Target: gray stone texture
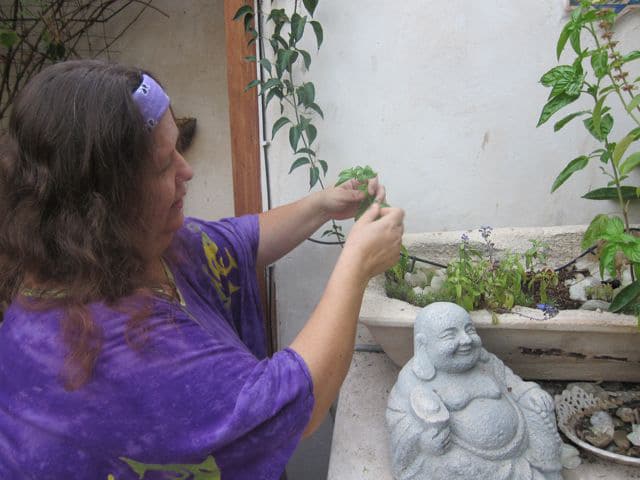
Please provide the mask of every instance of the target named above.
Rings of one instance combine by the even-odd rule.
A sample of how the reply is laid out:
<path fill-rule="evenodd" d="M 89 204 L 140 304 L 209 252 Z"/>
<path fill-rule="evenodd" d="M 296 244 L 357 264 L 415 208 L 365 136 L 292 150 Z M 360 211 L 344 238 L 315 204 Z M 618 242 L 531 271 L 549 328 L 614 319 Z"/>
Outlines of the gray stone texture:
<path fill-rule="evenodd" d="M 561 441 L 557 431 L 551 396 L 533 382 L 526 382 L 517 376 L 494 355 L 485 350 L 468 313 L 456 304 L 440 302 L 424 307 L 417 316 L 414 331 L 414 356 L 401 371 L 389 397 L 386 415 L 391 441 L 392 472 L 397 480 L 460 480 L 472 478 L 489 478 L 497 480 L 561 479 Z"/>

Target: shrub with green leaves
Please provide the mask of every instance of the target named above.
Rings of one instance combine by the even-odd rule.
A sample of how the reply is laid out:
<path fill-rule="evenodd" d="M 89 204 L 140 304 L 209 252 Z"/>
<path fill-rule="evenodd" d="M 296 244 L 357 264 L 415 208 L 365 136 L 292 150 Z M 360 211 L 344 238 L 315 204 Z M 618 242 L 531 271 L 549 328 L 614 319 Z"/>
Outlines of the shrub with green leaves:
<path fill-rule="evenodd" d="M 596 8 L 599 1 L 585 1 L 573 11 L 569 20 L 560 33 L 556 48 L 558 61 L 565 50 L 571 51 L 573 59 L 572 63 L 555 66 L 541 77 L 541 83 L 552 90 L 538 120 L 538 126 L 542 125 L 562 109 L 584 96 L 592 100 L 589 108 L 570 113 L 555 123 L 554 131 L 559 131 L 574 119 L 582 117 L 584 127 L 602 146 L 571 160 L 553 182 L 551 192 L 555 191 L 576 172 L 583 169 L 594 159 L 600 160 L 600 169 L 609 180 L 607 185 L 587 192 L 582 198 L 597 200 L 613 200 L 618 203 L 620 215 L 597 215 L 584 236 L 583 247 L 590 247 L 597 243 L 601 244 L 600 265 L 602 273 L 607 272 L 613 276 L 620 276 L 615 259 L 622 254 L 630 268 L 633 282 L 619 293 L 611 305 L 611 311 L 629 310 L 634 311 L 640 289 L 640 282 L 636 280 L 637 267 L 640 262 L 640 241 L 633 236 L 629 221 L 630 201 L 639 199 L 640 189 L 637 185 L 625 185 L 630 173 L 640 166 L 640 153 L 637 149 L 637 142 L 640 138 L 640 95 L 636 94 L 640 78 L 631 79 L 626 69 L 627 64 L 640 58 L 640 49 L 622 54 L 614 37 L 613 26 L 617 15 L 612 10 Z M 635 126 L 619 137 L 611 138 L 615 121 L 612 100 L 621 103 L 623 115 L 628 117 Z"/>
<path fill-rule="evenodd" d="M 508 253 L 499 261 L 493 261 L 493 246 L 487 234 L 485 241 L 487 246 L 485 254 L 480 250 L 472 246 L 464 236 L 458 250 L 458 257 L 447 266 L 447 276 L 442 289 L 447 297 L 469 311 L 481 308 L 486 308 L 490 310 L 503 309 L 510 309 L 515 305 L 526 305 L 531 303 L 523 292 L 523 286 L 526 276 L 525 269 L 518 254 Z"/>
<path fill-rule="evenodd" d="M 483 309 L 491 310 L 494 322 L 498 322 L 495 312 L 509 310 L 516 305 L 533 306 L 538 298 L 544 307 L 553 308 L 553 300 L 548 295 L 548 288 L 557 286 L 559 282 L 558 273 L 544 265 L 548 245 L 543 242 L 531 240 L 531 247 L 523 254 L 508 252 L 497 260 L 495 246 L 491 239 L 492 227 L 485 226 L 478 229 L 484 242 L 478 246 L 471 243 L 467 234 L 463 235 L 458 250 L 458 256 L 447 265 L 447 274 L 441 289 L 424 294 L 417 293 L 404 281 L 407 265 L 402 272 L 391 270 L 386 273 L 385 289 L 388 296 L 400 299 L 421 307 L 436 301 L 447 301 L 456 303 L 469 311 Z"/>
<path fill-rule="evenodd" d="M 289 144 L 296 158 L 291 165 L 289 174 L 301 166 L 307 166 L 309 170 L 309 185 L 312 189 L 318 182 L 322 187 L 321 172 L 325 177 L 329 166 L 326 161 L 318 158 L 314 145 L 317 135 L 317 128 L 314 122 L 317 117 L 324 118 L 324 113 L 316 101 L 316 89 L 314 83 L 310 81 L 300 82 L 296 75 L 296 66 L 308 71 L 312 62 L 311 54 L 299 46 L 307 30 L 312 30 L 319 50 L 324 37 L 322 25 L 313 18 L 319 0 L 303 0 L 301 5 L 295 0 L 292 13 L 283 8 L 270 10 L 266 18 L 266 23 L 272 26 L 272 34 L 264 38 L 272 50 L 271 60 L 267 58 L 246 57 L 247 61 L 259 62 L 264 76 L 249 83 L 246 90 L 257 87 L 267 106 L 276 98 L 279 102 L 281 116 L 273 123 L 271 135 L 272 140 L 281 129 L 288 127 Z M 246 4 L 239 8 L 233 19 L 244 21 L 245 30 L 252 36 L 250 43 L 257 40 L 258 34 L 254 27 L 255 15 L 252 5 Z"/>

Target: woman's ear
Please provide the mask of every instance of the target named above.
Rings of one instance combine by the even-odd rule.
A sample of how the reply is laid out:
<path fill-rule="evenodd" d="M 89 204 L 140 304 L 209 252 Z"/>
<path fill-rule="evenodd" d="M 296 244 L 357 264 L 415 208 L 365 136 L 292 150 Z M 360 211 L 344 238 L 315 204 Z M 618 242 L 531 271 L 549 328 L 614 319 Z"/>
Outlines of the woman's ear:
<path fill-rule="evenodd" d="M 417 377 L 423 380 L 430 380 L 434 378 L 436 374 L 436 370 L 431 361 L 426 350 L 426 336 L 423 334 L 416 334 L 414 343 L 415 349 L 412 370 Z"/>

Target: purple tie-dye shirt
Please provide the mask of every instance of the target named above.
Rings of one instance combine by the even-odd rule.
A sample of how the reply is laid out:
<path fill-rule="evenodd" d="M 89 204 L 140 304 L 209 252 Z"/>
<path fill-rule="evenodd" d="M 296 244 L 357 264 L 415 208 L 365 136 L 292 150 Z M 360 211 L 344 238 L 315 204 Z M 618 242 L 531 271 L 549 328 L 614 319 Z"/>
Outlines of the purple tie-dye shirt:
<path fill-rule="evenodd" d="M 15 301 L 6 312 L 0 331 L 0 479 L 81 479 L 120 480 L 140 478 L 121 457 L 148 465 L 200 464 L 212 454 L 225 480 L 279 479 L 309 420 L 314 401 L 310 374 L 301 356 L 288 348 L 266 359 L 264 333 L 255 269 L 259 230 L 257 215 L 211 222 L 189 219 L 175 236 L 168 264 L 183 302 L 172 301 L 156 295 L 143 348 L 133 350 L 125 340 L 126 323 L 130 316 L 99 303 L 90 308 L 103 333 L 103 346 L 91 380 L 75 392 L 65 390 L 60 378 L 65 352 L 60 332 L 60 311 L 29 311 Z M 174 474 L 158 472 L 156 466 L 145 474 L 144 479 L 175 478 L 179 467 L 166 468 Z"/>

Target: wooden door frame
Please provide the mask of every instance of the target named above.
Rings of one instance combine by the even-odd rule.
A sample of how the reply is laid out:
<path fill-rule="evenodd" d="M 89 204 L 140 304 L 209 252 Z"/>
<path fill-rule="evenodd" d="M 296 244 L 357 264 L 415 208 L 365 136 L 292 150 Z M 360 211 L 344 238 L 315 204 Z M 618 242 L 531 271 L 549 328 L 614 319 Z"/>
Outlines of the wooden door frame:
<path fill-rule="evenodd" d="M 226 58 L 228 93 L 234 201 L 234 211 L 236 216 L 253 213 L 260 213 L 263 209 L 262 202 L 259 117 L 257 91 L 256 87 L 245 92 L 245 86 L 256 78 L 256 64 L 245 60 L 246 56 L 256 56 L 256 43 L 248 44 L 249 37 L 245 31 L 243 22 L 233 20 L 234 13 L 243 5 L 247 4 L 245 0 L 223 0 L 226 48 Z M 266 273 L 261 269 L 257 272 L 265 321 L 265 327 L 267 338 L 267 349 L 270 355 L 275 349 L 275 316 L 273 311 L 275 302 L 268 301 Z"/>

